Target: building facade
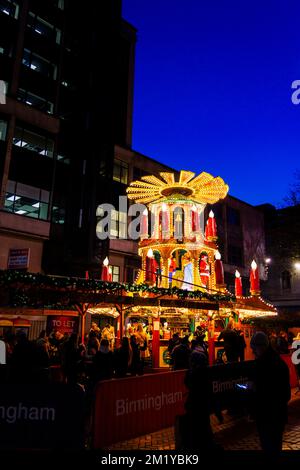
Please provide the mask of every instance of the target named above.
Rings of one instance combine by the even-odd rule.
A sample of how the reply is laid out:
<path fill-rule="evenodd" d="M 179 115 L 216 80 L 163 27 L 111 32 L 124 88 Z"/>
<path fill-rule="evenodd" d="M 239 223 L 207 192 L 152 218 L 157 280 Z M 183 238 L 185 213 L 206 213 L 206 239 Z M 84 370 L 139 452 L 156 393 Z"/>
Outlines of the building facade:
<path fill-rule="evenodd" d="M 82 270 L 95 265 L 109 247 L 95 238 L 96 208 L 101 201 L 112 199 L 113 164 L 115 143 L 130 148 L 131 136 L 135 29 L 121 19 L 121 4 L 120 0 L 88 1 L 83 5 L 69 0 L 2 0 L 0 7 L 0 79 L 5 88 L 5 95 L 0 104 L 0 269 L 7 269 L 11 256 L 16 260 L 18 249 L 23 256 L 23 265 L 19 256 L 19 267 L 30 271 L 63 274 L 81 274 Z"/>
<path fill-rule="evenodd" d="M 280 314 L 291 320 L 296 317 L 299 321 L 300 308 L 300 209 L 299 205 L 278 209 L 271 205 L 265 205 L 260 207 L 265 215 L 266 227 L 266 247 L 268 259 L 268 281 L 265 286 L 264 294 L 277 308 Z"/>

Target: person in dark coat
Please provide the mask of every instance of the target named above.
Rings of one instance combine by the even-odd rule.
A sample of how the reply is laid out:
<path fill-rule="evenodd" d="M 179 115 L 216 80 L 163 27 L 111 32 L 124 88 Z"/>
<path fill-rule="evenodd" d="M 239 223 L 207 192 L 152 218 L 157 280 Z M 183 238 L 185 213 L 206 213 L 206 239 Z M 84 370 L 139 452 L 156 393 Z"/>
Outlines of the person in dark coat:
<path fill-rule="evenodd" d="M 98 382 L 96 381 L 111 379 L 113 376 L 114 367 L 113 354 L 109 347 L 109 341 L 106 339 L 102 339 L 100 343 L 100 349 L 93 358 L 94 372 L 93 377 L 94 375 L 94 382 Z"/>
<path fill-rule="evenodd" d="M 238 357 L 239 361 L 244 361 L 245 359 L 245 352 L 246 344 L 243 332 L 242 330 L 236 329 L 235 331 L 237 335 L 238 339 L 237 343 L 238 351 Z"/>
<path fill-rule="evenodd" d="M 123 337 L 122 339 L 122 343 L 120 347 L 121 348 L 116 349 L 114 353 L 114 365 L 115 373 L 116 377 L 126 377 L 126 375 L 129 370 L 132 360 L 132 349 L 128 337 Z"/>
<path fill-rule="evenodd" d="M 190 356 L 190 366 L 185 377 L 185 384 L 188 390 L 188 394 L 185 404 L 185 415 L 177 416 L 176 429 L 176 449 L 187 451 L 199 451 L 205 454 L 221 450 L 214 438 L 210 422 L 210 414 L 212 410 L 212 394 L 211 383 L 209 379 L 207 355 L 201 350 L 194 349 Z"/>
<path fill-rule="evenodd" d="M 218 341 L 224 340 L 224 348 L 226 356 L 228 362 L 237 362 L 239 358 L 239 352 L 240 348 L 239 343 L 239 339 L 237 334 L 233 327 L 234 325 L 233 321 L 229 321 L 228 325 L 227 326 L 220 334 L 218 338 Z"/>
<path fill-rule="evenodd" d="M 270 346 L 268 338 L 266 334 L 262 332 L 256 332 L 252 338 L 250 344 L 256 357 L 254 377 L 254 383 L 255 387 L 254 394 L 254 410 L 258 432 L 262 449 L 269 454 L 277 455 L 282 449 L 283 430 L 287 421 L 288 402 L 291 396 L 289 376 L 289 371 L 286 363 L 282 360 L 277 352 Z"/>
<path fill-rule="evenodd" d="M 172 352 L 171 355 L 173 367 L 173 370 L 188 369 L 189 367 L 189 362 L 191 351 L 189 345 L 189 336 L 184 336 L 186 337 L 182 338 L 180 344 L 176 346 L 175 347 Z"/>
<path fill-rule="evenodd" d="M 129 372 L 133 375 L 140 375 L 142 370 L 142 365 L 140 356 L 140 352 L 139 345 L 138 346 L 136 335 L 132 334 L 130 338 L 130 344 L 132 352 L 132 356 L 131 363 L 129 368 Z"/>

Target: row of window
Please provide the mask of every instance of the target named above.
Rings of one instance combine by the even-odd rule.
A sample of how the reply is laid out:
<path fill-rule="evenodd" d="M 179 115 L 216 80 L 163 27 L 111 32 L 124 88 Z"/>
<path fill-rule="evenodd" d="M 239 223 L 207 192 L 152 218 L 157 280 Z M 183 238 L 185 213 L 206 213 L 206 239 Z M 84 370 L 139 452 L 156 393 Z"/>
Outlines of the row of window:
<path fill-rule="evenodd" d="M 17 99 L 20 101 L 24 103 L 34 107 L 39 110 L 45 112 L 49 114 L 53 114 L 54 110 L 54 104 L 51 102 L 43 98 L 28 91 L 21 89 L 18 90 Z"/>
<path fill-rule="evenodd" d="M 24 128 L 16 127 L 13 142 L 14 145 L 31 151 L 50 158 L 53 158 L 54 150 L 54 140 L 51 139 L 28 130 Z"/>
<path fill-rule="evenodd" d="M 128 163 L 125 162 L 118 159 L 115 159 L 114 163 L 113 174 L 113 180 L 120 183 L 127 185 L 129 181 L 129 168 Z M 137 180 L 141 178 L 143 176 L 151 174 L 147 172 L 146 172 L 142 169 L 137 167 L 133 167 L 133 180 Z"/>
<path fill-rule="evenodd" d="M 51 79 L 56 80 L 57 76 L 57 65 L 52 63 L 48 60 L 33 52 L 27 49 L 24 49 L 22 63 L 29 68 Z"/>
<path fill-rule="evenodd" d="M 56 44 L 61 45 L 61 37 L 62 35 L 61 30 L 57 28 L 45 20 L 30 11 L 28 17 L 27 25 L 35 35 L 44 37 L 48 39 L 53 40 Z"/>
<path fill-rule="evenodd" d="M 53 158 L 54 154 L 54 140 L 31 131 L 25 128 L 16 127 L 13 140 L 13 145 L 23 148 L 27 150 L 49 158 Z M 0 141 L 5 141 L 7 132 L 7 122 L 3 120 L 0 120 Z M 60 152 L 57 155 L 57 160 L 61 162 L 66 164 L 70 164 L 70 160 L 67 156 Z"/>
<path fill-rule="evenodd" d="M 6 211 L 28 217 L 43 220 L 48 220 L 49 203 L 50 195 L 49 191 L 17 182 L 9 180 L 7 186 L 4 206 Z M 57 206 L 53 206 L 52 209 L 51 219 L 53 223 L 60 224 L 64 224 L 65 220 L 65 210 L 62 208 Z"/>
<path fill-rule="evenodd" d="M 49 191 L 12 181 L 8 181 L 5 199 L 5 210 L 21 215 L 33 218 L 44 220 L 48 220 L 48 215 L 49 199 L 50 195 Z"/>

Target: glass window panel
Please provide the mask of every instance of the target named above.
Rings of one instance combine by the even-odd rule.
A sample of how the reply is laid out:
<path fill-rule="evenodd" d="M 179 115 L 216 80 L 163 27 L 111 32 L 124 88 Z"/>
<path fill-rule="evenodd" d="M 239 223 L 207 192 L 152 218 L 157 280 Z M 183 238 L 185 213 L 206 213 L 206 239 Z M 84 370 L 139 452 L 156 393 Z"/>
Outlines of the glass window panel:
<path fill-rule="evenodd" d="M 10 0 L 0 0 L 0 11 L 4 14 L 11 16 L 16 19 L 18 18 L 19 14 L 19 6 L 17 3 Z"/>
<path fill-rule="evenodd" d="M 112 281 L 115 282 L 119 282 L 119 278 L 120 270 L 119 266 L 111 266 L 112 270 Z"/>
<path fill-rule="evenodd" d="M 44 202 L 49 202 L 50 195 L 49 191 L 43 190 L 41 190 L 40 200 Z"/>
<path fill-rule="evenodd" d="M 127 163 L 117 159 L 116 158 L 114 162 L 113 175 L 113 180 L 124 184 L 128 184 L 128 165 Z"/>
<path fill-rule="evenodd" d="M 5 203 L 4 208 L 9 212 L 13 212 L 20 215 L 33 218 L 37 218 L 47 220 L 48 212 L 48 203 L 40 200 L 41 193 L 45 194 L 43 195 L 44 199 L 46 199 L 45 195 L 46 193 L 49 200 L 49 192 L 33 187 L 20 183 L 16 183 L 12 181 L 8 181 L 7 190 L 5 199 Z"/>
<path fill-rule="evenodd" d="M 0 141 L 5 141 L 6 137 L 7 127 L 7 122 L 3 120 L 0 120 Z"/>
<path fill-rule="evenodd" d="M 33 70 L 42 73 L 42 74 L 55 80 L 57 75 L 57 67 L 46 59 L 24 48 L 22 63 Z"/>
<path fill-rule="evenodd" d="M 48 113 L 49 114 L 53 114 L 54 105 L 50 102 L 43 98 L 30 92 L 26 91 L 22 89 L 18 89 L 18 100 L 23 102 L 29 105 L 31 105 L 40 110 Z"/>
<path fill-rule="evenodd" d="M 45 220 L 47 219 L 48 211 L 48 204 L 44 203 L 41 202 L 40 205 L 40 218 Z"/>
<path fill-rule="evenodd" d="M 15 130 L 15 136 L 14 134 L 13 144 L 17 146 L 21 147 L 47 157 L 53 158 L 54 146 L 54 141 L 45 137 L 30 131 L 17 127 Z"/>

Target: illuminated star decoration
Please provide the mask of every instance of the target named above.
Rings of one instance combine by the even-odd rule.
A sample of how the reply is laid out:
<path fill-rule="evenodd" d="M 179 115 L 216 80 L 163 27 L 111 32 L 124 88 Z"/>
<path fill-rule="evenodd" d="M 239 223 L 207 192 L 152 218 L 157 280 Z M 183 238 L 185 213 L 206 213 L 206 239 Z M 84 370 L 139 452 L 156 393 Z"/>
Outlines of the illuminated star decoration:
<path fill-rule="evenodd" d="M 195 177 L 195 172 L 187 171 L 181 170 L 178 183 L 176 182 L 174 173 L 164 172 L 159 172 L 160 178 L 154 175 L 142 177 L 140 181 L 133 181 L 127 189 L 128 198 L 133 200 L 137 203 L 145 204 L 159 201 L 175 193 L 180 194 L 193 201 L 204 204 L 213 204 L 226 197 L 229 188 L 221 177 L 214 177 L 208 173 L 204 172 Z"/>

